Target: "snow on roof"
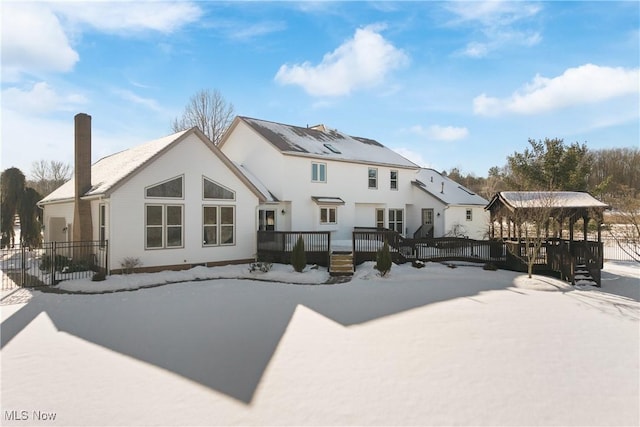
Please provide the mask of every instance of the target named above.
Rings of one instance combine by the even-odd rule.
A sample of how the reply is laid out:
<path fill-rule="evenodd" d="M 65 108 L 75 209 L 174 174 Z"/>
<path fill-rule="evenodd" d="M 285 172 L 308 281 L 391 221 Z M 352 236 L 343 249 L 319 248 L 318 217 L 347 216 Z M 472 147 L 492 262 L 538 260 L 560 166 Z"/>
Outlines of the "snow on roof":
<path fill-rule="evenodd" d="M 245 167 L 235 162 L 233 163 L 237 168 L 246 178 L 264 197 L 267 203 L 275 203 L 280 202 L 263 183 L 252 173 Z"/>
<path fill-rule="evenodd" d="M 565 208 L 608 208 L 608 205 L 596 199 L 588 193 L 584 192 L 564 191 L 505 191 L 497 194 L 492 201 L 491 205 L 496 198 L 500 198 L 503 202 L 513 207 L 518 208 L 550 207 L 549 206 Z"/>
<path fill-rule="evenodd" d="M 419 170 L 416 175 L 416 180 L 412 183 L 419 188 L 437 198 L 443 202 L 450 205 L 480 205 L 485 206 L 488 202 L 486 199 L 476 194 L 462 185 L 432 169 L 425 168 Z"/>
<path fill-rule="evenodd" d="M 146 143 L 102 158 L 93 164 L 91 168 L 91 177 L 92 187 L 82 196 L 92 196 L 104 194 L 112 188 L 123 179 L 136 170 L 158 153 L 184 135 L 189 130 L 185 130 L 165 137 L 150 141 Z M 42 199 L 40 203 L 47 203 L 62 200 L 70 199 L 74 197 L 74 177 L 69 181 Z"/>
<path fill-rule="evenodd" d="M 311 128 L 300 127 L 245 117 L 238 117 L 283 153 L 294 155 L 308 155 L 336 160 L 364 163 L 390 165 L 399 167 L 418 168 L 418 166 L 404 157 L 374 140 L 360 137 L 349 136 L 334 129 L 329 129 L 323 125 L 318 125 Z"/>

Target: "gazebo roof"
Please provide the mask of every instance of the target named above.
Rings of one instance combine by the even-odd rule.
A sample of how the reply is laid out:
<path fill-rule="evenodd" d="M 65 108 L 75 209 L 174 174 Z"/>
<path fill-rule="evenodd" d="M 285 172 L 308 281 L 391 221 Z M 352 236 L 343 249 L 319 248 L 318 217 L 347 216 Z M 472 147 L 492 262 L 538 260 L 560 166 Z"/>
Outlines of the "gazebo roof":
<path fill-rule="evenodd" d="M 492 210 L 499 205 L 503 205 L 512 210 L 520 209 L 539 208 L 574 209 L 594 209 L 600 211 L 610 208 L 608 205 L 598 200 L 586 192 L 562 191 L 507 191 L 496 193 L 489 203 L 485 208 L 487 210 Z"/>

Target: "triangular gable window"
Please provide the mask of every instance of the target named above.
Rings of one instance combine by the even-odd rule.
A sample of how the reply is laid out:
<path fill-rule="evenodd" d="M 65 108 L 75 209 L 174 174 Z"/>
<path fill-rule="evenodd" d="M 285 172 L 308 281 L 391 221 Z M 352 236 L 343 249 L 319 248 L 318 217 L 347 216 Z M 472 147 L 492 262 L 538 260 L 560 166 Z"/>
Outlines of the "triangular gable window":
<path fill-rule="evenodd" d="M 208 179 L 203 177 L 203 199 L 229 200 L 235 200 L 235 192 L 223 186 Z"/>
<path fill-rule="evenodd" d="M 177 177 L 149 187 L 145 188 L 145 197 L 150 198 L 183 198 L 183 176 Z"/>

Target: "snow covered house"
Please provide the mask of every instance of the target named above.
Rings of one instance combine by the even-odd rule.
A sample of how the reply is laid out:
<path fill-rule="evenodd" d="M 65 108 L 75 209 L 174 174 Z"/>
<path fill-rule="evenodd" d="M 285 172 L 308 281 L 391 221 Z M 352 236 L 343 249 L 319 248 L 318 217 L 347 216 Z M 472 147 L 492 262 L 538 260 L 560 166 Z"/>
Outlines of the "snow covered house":
<path fill-rule="evenodd" d="M 478 240 L 486 239 L 488 234 L 489 215 L 485 208 L 489 201 L 456 182 L 432 169 L 420 169 L 412 182 L 413 186 L 412 204 L 409 216 L 413 218 L 420 218 L 421 222 L 419 227 L 414 234 L 415 237 L 466 237 Z"/>
<path fill-rule="evenodd" d="M 265 197 L 205 135 L 195 128 L 152 141 L 103 158 L 91 165 L 91 117 L 85 114 L 75 116 L 76 161 L 74 178 L 44 198 L 39 204 L 44 209 L 45 241 L 108 241 L 103 250 L 109 250 L 108 270 L 117 272 L 125 258 L 139 259 L 143 271 L 186 268 L 200 264 L 210 265 L 249 261 L 253 259 L 256 245 L 255 210 L 259 203 L 266 201 Z"/>
<path fill-rule="evenodd" d="M 218 147 L 245 172 L 270 198 L 261 205 L 259 215 L 259 229 L 285 231 L 332 231 L 332 239 L 349 240 L 354 227 L 390 228 L 407 237 L 440 237 L 456 233 L 476 239 L 484 238 L 489 215 L 483 210 L 488 201 L 431 169 L 423 169 L 375 140 L 350 136 L 324 126 L 300 127 L 245 117 L 237 117 Z"/>
<path fill-rule="evenodd" d="M 271 198 L 262 204 L 259 211 L 259 229 L 283 231 L 332 231 L 332 239 L 349 240 L 354 226 L 371 227 L 388 227 L 404 235 L 410 231 L 407 213 L 411 204 L 411 183 L 420 167 L 375 140 L 350 136 L 322 125 L 311 127 L 300 127 L 237 116 L 218 147 L 245 172 L 259 182 L 257 186 L 267 188 Z"/>

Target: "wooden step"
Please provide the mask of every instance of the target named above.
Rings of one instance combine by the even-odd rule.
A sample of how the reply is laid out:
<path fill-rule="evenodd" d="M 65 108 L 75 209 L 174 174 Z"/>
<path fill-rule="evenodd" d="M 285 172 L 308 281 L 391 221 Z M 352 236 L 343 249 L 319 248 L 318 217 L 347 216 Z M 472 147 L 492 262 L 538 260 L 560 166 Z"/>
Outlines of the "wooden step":
<path fill-rule="evenodd" d="M 329 271 L 331 276 L 344 275 L 353 275 L 354 271 L 353 256 L 353 252 L 335 252 L 331 254 L 330 261 L 330 266 Z"/>

